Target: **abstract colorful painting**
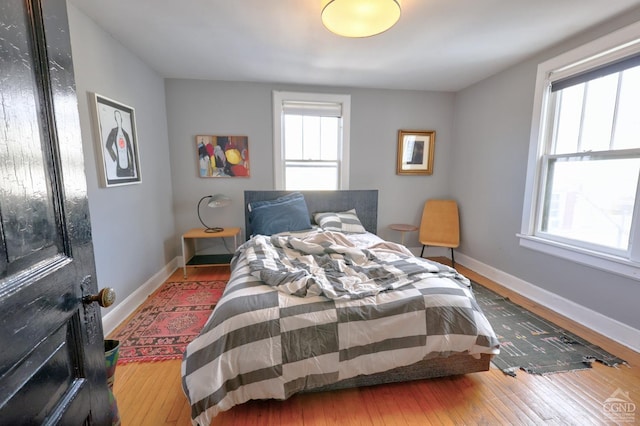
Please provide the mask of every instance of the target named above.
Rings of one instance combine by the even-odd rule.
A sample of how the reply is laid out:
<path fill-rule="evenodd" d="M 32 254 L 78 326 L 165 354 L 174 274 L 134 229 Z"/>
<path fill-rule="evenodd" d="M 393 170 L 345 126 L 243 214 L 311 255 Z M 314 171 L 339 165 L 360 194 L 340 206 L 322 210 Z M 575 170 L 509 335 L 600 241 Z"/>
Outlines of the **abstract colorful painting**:
<path fill-rule="evenodd" d="M 226 136 L 204 135 L 196 135 L 196 144 L 198 156 L 198 172 L 200 177 L 250 177 L 248 136 Z"/>

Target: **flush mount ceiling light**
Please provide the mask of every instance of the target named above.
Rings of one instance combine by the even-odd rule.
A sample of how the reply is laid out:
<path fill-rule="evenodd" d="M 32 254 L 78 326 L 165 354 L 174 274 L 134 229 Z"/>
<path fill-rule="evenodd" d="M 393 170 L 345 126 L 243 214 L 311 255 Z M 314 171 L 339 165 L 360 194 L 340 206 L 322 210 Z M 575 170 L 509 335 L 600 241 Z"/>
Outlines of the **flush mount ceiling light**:
<path fill-rule="evenodd" d="M 330 0 L 324 7 L 322 11 L 322 19 L 324 26 L 332 32 L 338 35 L 348 37 L 367 37 L 379 34 L 391 28 L 399 19 L 401 13 L 401 9 L 398 0 Z"/>

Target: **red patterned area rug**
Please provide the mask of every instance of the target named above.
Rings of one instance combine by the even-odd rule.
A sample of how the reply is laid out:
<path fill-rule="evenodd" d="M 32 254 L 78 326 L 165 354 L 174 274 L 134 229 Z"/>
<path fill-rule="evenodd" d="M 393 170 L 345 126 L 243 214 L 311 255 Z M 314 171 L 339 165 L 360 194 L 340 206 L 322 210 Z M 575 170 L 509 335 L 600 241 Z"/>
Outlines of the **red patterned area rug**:
<path fill-rule="evenodd" d="M 135 362 L 142 362 L 161 361 L 181 358 L 188 343 L 192 341 L 201 330 L 216 304 L 222 295 L 227 281 L 211 281 L 179 282 L 166 282 L 147 299 L 124 327 L 110 338 L 120 341 L 120 347 L 119 364 Z"/>

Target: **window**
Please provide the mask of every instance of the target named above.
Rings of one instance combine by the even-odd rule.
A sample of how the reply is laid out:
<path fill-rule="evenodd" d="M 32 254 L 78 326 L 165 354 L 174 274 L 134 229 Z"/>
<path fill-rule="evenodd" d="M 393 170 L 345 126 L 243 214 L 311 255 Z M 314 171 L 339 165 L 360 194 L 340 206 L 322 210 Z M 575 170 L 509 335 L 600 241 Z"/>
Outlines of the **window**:
<path fill-rule="evenodd" d="M 349 163 L 349 136 L 350 96 L 343 95 L 298 93 L 273 91 L 274 111 L 274 172 L 276 189 L 297 190 L 325 190 L 348 189 Z"/>
<path fill-rule="evenodd" d="M 520 236 L 522 245 L 623 275 L 640 278 L 640 114 L 640 24 L 625 29 L 539 65 L 537 83 L 522 229 Z"/>

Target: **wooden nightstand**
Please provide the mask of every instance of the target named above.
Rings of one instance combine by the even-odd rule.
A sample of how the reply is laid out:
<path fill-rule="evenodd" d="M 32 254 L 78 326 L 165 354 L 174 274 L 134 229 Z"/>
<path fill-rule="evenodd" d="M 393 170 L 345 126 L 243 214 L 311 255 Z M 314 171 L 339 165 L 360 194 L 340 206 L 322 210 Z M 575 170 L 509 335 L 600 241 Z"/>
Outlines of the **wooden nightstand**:
<path fill-rule="evenodd" d="M 187 266 L 205 266 L 229 264 L 234 254 L 223 254 L 201 255 L 196 254 L 196 239 L 221 238 L 229 238 L 233 237 L 234 247 L 233 245 L 234 252 L 237 247 L 237 238 L 241 230 L 239 227 L 229 227 L 220 232 L 213 233 L 205 232 L 204 228 L 194 228 L 186 232 L 182 236 L 183 273 L 185 278 L 187 277 Z"/>

